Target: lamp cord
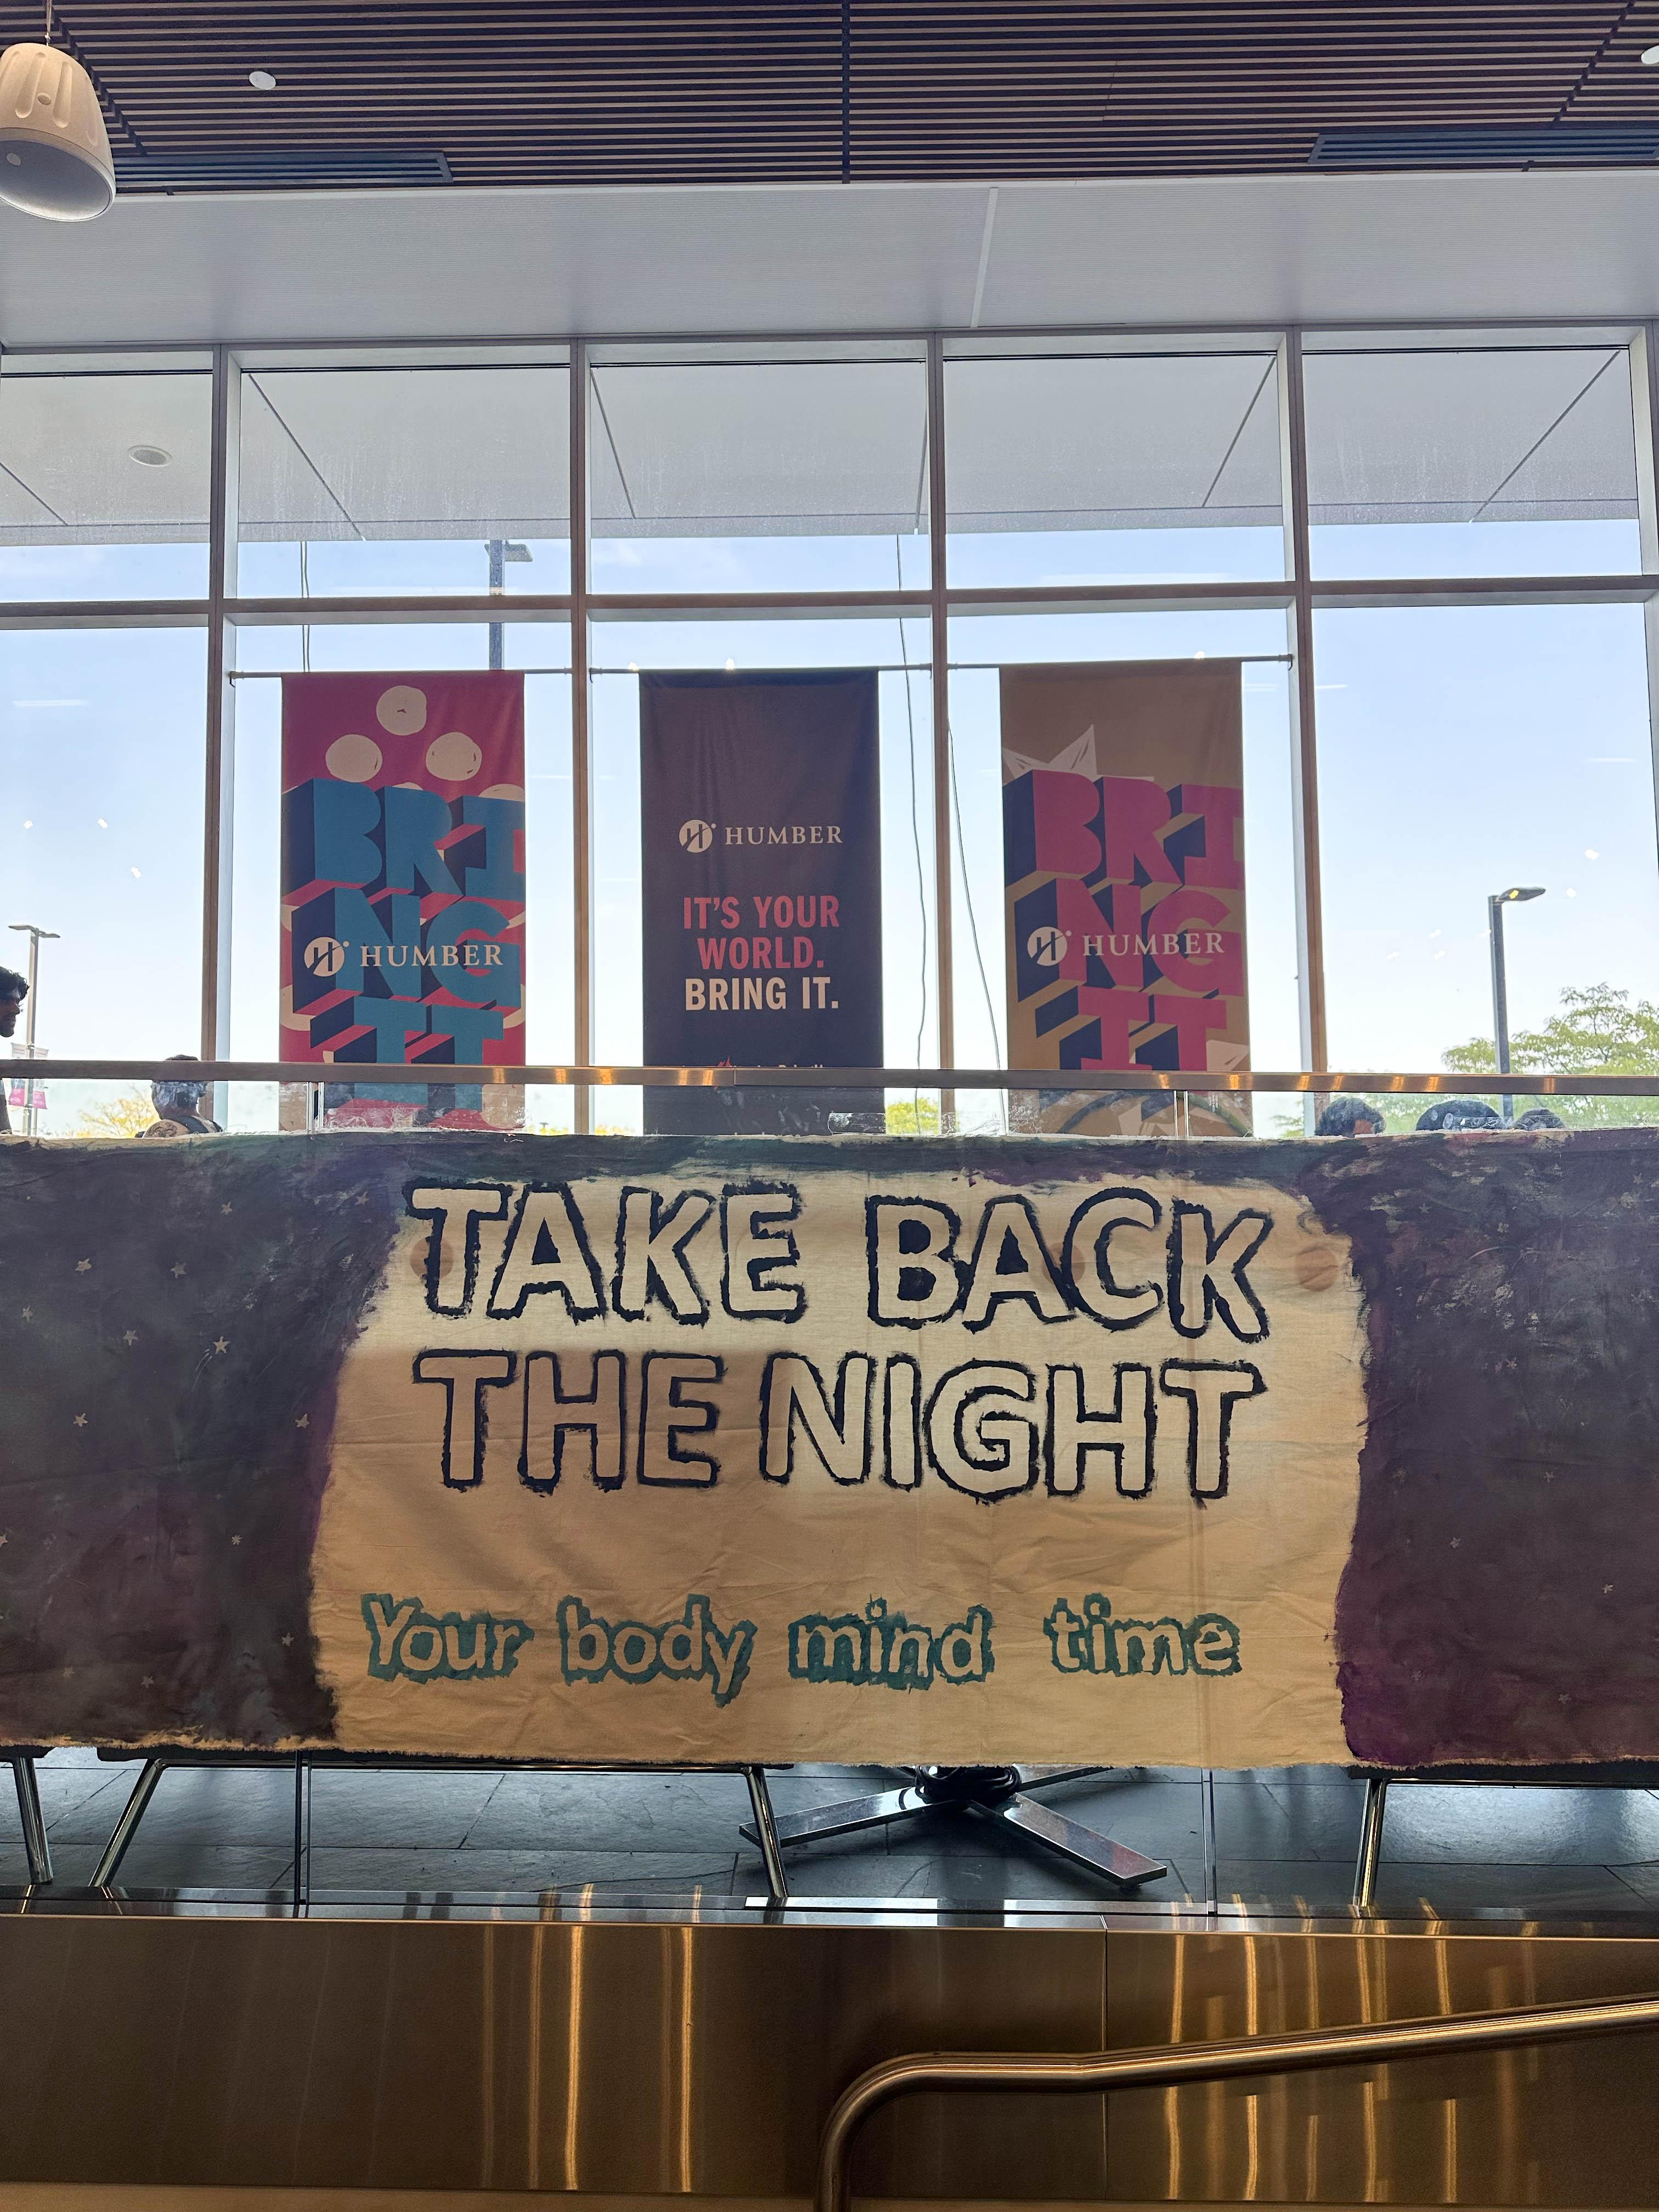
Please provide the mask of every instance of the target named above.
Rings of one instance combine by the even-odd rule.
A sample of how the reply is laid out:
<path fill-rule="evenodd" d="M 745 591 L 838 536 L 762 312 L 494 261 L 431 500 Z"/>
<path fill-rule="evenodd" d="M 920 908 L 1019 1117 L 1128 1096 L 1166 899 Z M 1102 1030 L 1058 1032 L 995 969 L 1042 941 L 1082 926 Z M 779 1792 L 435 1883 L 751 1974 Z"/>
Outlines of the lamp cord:
<path fill-rule="evenodd" d="M 49 46 L 52 45 L 52 31 L 53 0 L 45 0 L 45 44 Z"/>

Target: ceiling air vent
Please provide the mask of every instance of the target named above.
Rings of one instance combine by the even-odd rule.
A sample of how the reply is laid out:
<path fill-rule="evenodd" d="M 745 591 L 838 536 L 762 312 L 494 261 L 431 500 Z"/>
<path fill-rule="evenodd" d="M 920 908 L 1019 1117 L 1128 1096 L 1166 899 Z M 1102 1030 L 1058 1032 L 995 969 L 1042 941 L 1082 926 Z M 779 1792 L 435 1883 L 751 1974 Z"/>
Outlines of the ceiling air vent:
<path fill-rule="evenodd" d="M 1659 160 L 1659 120 L 1652 123 L 1558 124 L 1534 125 L 1366 129 L 1354 128 L 1321 132 L 1310 159 L 1310 166 L 1322 169 L 1499 168 L 1619 166 L 1650 163 Z"/>
<path fill-rule="evenodd" d="M 439 151 L 258 149 L 243 146 L 222 150 L 114 155 L 118 186 L 121 192 L 192 192 L 349 189 L 447 185 L 453 181 L 447 156 Z"/>

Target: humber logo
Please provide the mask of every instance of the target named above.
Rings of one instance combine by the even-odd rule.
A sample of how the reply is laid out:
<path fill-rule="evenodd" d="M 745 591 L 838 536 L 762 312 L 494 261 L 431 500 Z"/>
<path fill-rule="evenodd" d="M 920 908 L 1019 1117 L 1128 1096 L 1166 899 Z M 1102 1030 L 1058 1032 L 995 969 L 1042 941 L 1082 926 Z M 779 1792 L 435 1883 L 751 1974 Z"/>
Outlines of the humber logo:
<path fill-rule="evenodd" d="M 395 969 L 409 966 L 431 969 L 460 967 L 471 970 L 503 967 L 501 945 L 491 941 L 467 939 L 458 944 L 429 947 L 400 945 L 365 945 L 360 948 L 365 967 Z M 352 951 L 351 945 L 330 936 L 319 936 L 307 943 L 301 956 L 307 972 L 327 978 L 337 974 Z"/>
<path fill-rule="evenodd" d="M 306 947 L 303 957 L 305 967 L 308 972 L 330 978 L 339 971 L 346 958 L 346 948 L 341 941 L 331 937 L 321 936 L 312 940 Z"/>
<path fill-rule="evenodd" d="M 714 842 L 714 826 L 710 823 L 697 817 L 692 817 L 682 823 L 678 834 L 678 841 L 684 849 L 694 854 L 707 852 Z"/>
<path fill-rule="evenodd" d="M 1069 941 L 1067 933 L 1055 927 L 1044 926 L 1033 930 L 1027 938 L 1026 945 L 1027 955 L 1036 963 L 1047 967 L 1055 966 L 1065 957 Z"/>

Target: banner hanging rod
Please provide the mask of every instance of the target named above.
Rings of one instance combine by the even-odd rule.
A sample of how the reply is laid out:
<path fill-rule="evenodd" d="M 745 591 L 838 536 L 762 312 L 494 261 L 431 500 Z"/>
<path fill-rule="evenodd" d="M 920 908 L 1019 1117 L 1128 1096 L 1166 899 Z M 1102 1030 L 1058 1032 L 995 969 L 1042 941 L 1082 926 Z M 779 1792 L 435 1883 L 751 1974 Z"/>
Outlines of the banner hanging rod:
<path fill-rule="evenodd" d="M 908 663 L 847 663 L 848 672 L 923 674 L 930 672 L 932 663 L 921 661 Z M 1218 660 L 1231 660 L 1241 665 L 1291 665 L 1295 657 L 1290 653 L 1239 655 L 1221 654 L 1214 657 Z M 1016 668 L 1031 664 L 951 660 L 945 664 L 948 672 L 999 672 L 1005 667 Z M 632 665 L 588 664 L 588 676 L 641 674 L 684 672 L 648 669 Z M 228 680 L 233 683 L 252 680 L 282 680 L 286 675 L 309 672 L 302 671 L 229 671 Z M 572 672 L 568 665 L 529 666 L 504 672 L 531 676 L 568 676 Z M 745 672 L 775 672 L 757 668 Z M 355 672 L 341 671 L 325 672 L 348 674 Z"/>

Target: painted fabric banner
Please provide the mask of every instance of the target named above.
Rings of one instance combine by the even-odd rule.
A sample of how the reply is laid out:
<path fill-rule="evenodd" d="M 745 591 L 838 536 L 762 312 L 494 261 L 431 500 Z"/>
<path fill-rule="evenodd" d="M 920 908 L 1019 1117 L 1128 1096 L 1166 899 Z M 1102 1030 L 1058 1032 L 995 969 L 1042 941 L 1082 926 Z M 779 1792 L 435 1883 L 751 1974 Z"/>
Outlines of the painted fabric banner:
<path fill-rule="evenodd" d="M 289 1061 L 521 1065 L 524 1061 L 525 784 L 523 676 L 510 672 L 418 674 L 300 674 L 283 678 L 282 1058 Z M 325 1089 L 325 1117 L 335 1126 L 514 1126 L 522 1117 L 522 1091 L 435 1084 L 426 1090 L 341 1082 Z"/>
<path fill-rule="evenodd" d="M 654 674 L 640 677 L 645 1061 L 654 1066 L 880 1066 L 884 1063 L 878 678 L 872 671 Z M 879 1093 L 738 1089 L 647 1091 L 645 1126 L 658 1132 L 815 1131 L 884 1127 Z"/>
<path fill-rule="evenodd" d="M 1250 1065 L 1246 983 L 1241 667 L 1236 660 L 1006 667 L 1000 676 L 1009 1064 L 1017 1068 L 1231 1071 Z M 1017 1122 L 1066 1133 L 1142 1134 L 1174 1130 L 1176 1106 L 1153 1095 L 1056 1091 L 1017 1095 Z M 1190 1099 L 1192 1133 L 1248 1134 L 1249 1102 L 1213 1096 Z"/>
<path fill-rule="evenodd" d="M 1613 1131 L 1341 1142 L 607 1139 L 406 1133 L 0 1144 L 0 1250 L 12 1378 L 0 1401 L 0 1725 L 11 1742 L 302 1744 L 504 1758 L 684 1761 L 1544 1762 L 1659 1757 L 1659 1486 L 1651 1316 L 1659 1301 L 1659 1131 Z"/>

